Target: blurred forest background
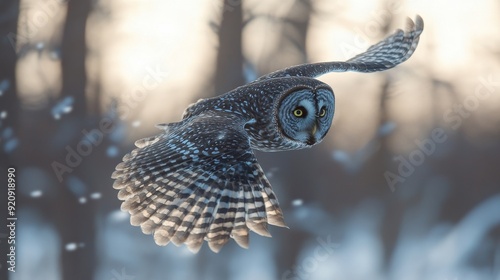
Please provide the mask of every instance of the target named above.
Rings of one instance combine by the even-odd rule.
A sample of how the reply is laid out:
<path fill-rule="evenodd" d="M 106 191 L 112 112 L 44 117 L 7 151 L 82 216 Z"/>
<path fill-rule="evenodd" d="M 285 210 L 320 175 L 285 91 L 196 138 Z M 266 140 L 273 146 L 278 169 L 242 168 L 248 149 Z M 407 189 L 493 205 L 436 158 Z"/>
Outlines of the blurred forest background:
<path fill-rule="evenodd" d="M 6 186 L 7 166 L 17 168 L 17 272 L 7 274 L 5 260 L 7 228 L 0 229 L 2 279 L 330 279 L 500 279 L 500 1 L 477 1 L 427 0 L 419 1 L 237 0 L 179 1 L 1 0 L 0 5 L 0 185 Z M 388 71 L 374 74 L 338 73 L 320 77 L 336 92 L 337 106 L 333 126 L 323 143 L 309 150 L 281 153 L 256 153 L 279 198 L 289 229 L 271 227 L 272 239 L 251 234 L 250 250 L 241 249 L 232 241 L 216 255 L 205 246 L 194 256 L 184 247 L 160 247 L 137 227 L 130 226 L 128 213 L 122 213 L 110 176 L 121 157 L 132 149 L 135 140 L 159 133 L 154 124 L 178 121 L 187 105 L 199 99 L 218 95 L 270 72 L 294 64 L 348 59 L 404 25 L 406 16 L 422 15 L 426 26 L 415 54 L 406 63 Z M 6 221 L 6 207 L 1 206 L 1 221 Z M 2 186 L 2 205 L 6 203 L 6 188 Z"/>

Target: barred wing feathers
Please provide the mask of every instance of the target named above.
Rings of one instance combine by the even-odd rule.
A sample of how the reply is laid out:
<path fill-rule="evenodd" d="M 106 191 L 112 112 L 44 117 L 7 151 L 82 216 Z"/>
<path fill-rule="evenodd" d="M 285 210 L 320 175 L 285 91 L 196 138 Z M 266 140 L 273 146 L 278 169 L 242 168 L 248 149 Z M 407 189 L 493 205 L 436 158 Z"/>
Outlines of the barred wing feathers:
<path fill-rule="evenodd" d="M 137 141 L 137 148 L 125 156 L 111 177 L 116 179 L 113 187 L 119 190 L 118 198 L 123 201 L 121 208 L 131 214 L 131 224 L 140 227 L 145 234 L 153 234 L 155 242 L 159 245 L 165 245 L 171 242 L 177 245 L 185 243 L 191 251 L 197 252 L 206 239 L 211 250 L 217 252 L 232 238 L 242 247 L 247 248 L 249 241 L 249 229 L 261 235 L 270 236 L 266 225 L 285 226 L 281 209 L 268 181 L 251 150 L 248 138 L 241 122 L 235 116 L 218 112 L 218 114 L 196 116 L 175 124 L 161 125 L 166 133 Z"/>
<path fill-rule="evenodd" d="M 348 71 L 361 72 L 365 73 L 382 71 L 395 67 L 410 58 L 416 49 L 419 41 L 420 35 L 423 31 L 424 25 L 422 18 L 417 16 L 414 23 L 409 17 L 407 20 L 405 31 L 398 29 L 393 34 L 376 44 L 371 46 L 364 52 L 344 62 L 337 61 L 331 62 L 324 62 L 299 65 L 276 71 L 261 77 L 257 81 L 274 78 L 290 76 L 317 77 L 332 72 L 344 72 Z"/>

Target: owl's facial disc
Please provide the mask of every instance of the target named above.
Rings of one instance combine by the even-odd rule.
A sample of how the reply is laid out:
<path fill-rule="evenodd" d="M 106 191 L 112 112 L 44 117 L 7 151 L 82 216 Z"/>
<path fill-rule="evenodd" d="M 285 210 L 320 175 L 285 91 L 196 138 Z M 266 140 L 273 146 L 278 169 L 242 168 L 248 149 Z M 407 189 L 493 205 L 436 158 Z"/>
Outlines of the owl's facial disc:
<path fill-rule="evenodd" d="M 321 88 L 316 90 L 306 89 L 302 89 L 292 92 L 283 98 L 280 105 L 280 114 L 279 123 L 282 133 L 288 138 L 294 141 L 300 142 L 308 146 L 311 146 L 318 143 L 323 139 L 330 127 L 333 116 L 334 106 L 334 100 L 333 93 L 328 89 Z"/>

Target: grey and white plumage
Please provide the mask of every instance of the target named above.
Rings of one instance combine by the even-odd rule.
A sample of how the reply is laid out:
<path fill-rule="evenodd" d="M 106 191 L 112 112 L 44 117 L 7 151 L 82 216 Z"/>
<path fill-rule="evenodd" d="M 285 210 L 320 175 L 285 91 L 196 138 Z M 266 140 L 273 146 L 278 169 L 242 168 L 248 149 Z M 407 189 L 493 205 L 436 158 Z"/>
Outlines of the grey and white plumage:
<path fill-rule="evenodd" d="M 424 24 L 418 15 L 415 22 L 408 20 L 406 32 L 400 30 L 362 53 L 345 62 L 329 62 L 299 65 L 271 73 L 218 97 L 200 100 L 187 108 L 180 122 L 157 125 L 163 131 L 158 135 L 137 141 L 137 148 L 125 156 L 111 177 L 115 179 L 113 187 L 119 190 L 118 198 L 123 201 L 121 209 L 131 214 L 131 224 L 140 227 L 145 234 L 153 234 L 157 245 L 165 245 L 171 242 L 177 245 L 185 243 L 191 251 L 197 252 L 205 239 L 212 251 L 217 252 L 232 238 L 242 247 L 248 248 L 250 230 L 269 237 L 268 224 L 286 227 L 278 201 L 252 149 L 270 152 L 300 149 L 310 147 L 320 142 L 329 130 L 333 118 L 335 101 L 332 89 L 326 84 L 313 78 L 331 72 L 343 72 L 347 71 L 368 72 L 382 71 L 393 67 L 407 60 L 415 51 Z"/>

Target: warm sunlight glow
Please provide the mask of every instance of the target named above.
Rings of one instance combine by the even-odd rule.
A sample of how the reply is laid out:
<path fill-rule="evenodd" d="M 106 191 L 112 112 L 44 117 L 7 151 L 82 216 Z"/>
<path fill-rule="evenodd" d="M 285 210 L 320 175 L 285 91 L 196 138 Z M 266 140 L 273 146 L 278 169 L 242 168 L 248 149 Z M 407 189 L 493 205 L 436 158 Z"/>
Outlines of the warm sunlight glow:
<path fill-rule="evenodd" d="M 10 34 L 11 44 L 15 44 L 16 51 L 19 58 L 16 71 L 19 78 L 17 79 L 18 92 L 23 106 L 30 109 L 40 109 L 49 105 L 49 100 L 55 98 L 61 87 L 61 81 L 60 52 L 51 42 L 59 42 L 62 30 L 62 25 L 66 15 L 66 4 L 56 0 L 43 1 L 23 0 L 20 4 L 21 9 L 18 28 L 16 34 Z"/>

